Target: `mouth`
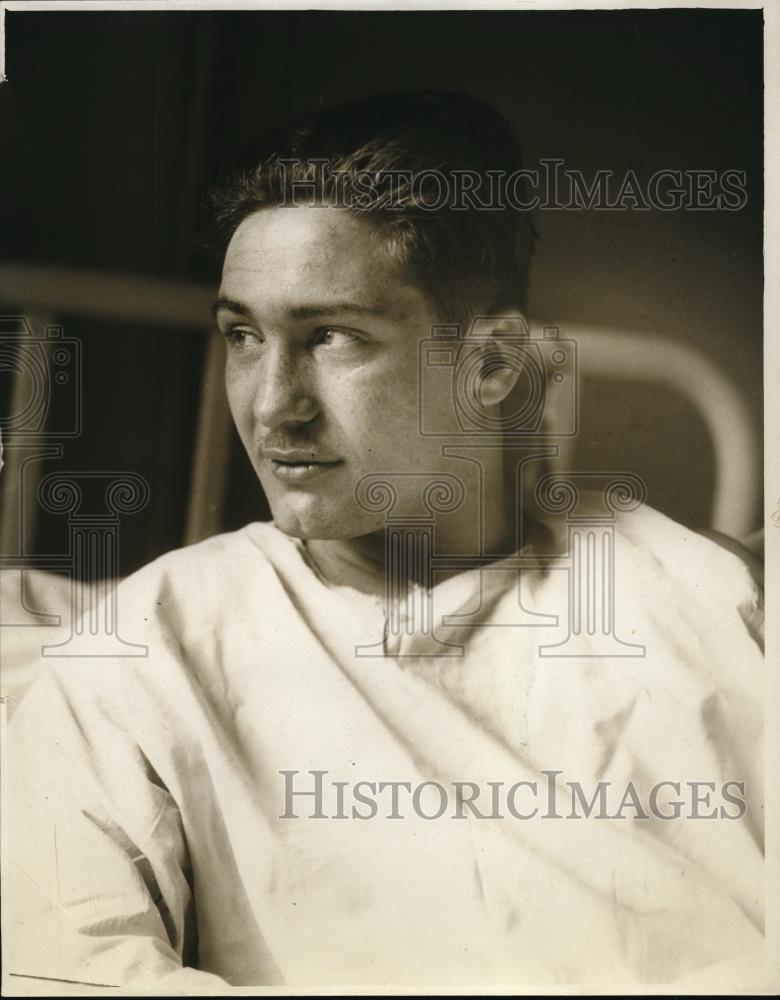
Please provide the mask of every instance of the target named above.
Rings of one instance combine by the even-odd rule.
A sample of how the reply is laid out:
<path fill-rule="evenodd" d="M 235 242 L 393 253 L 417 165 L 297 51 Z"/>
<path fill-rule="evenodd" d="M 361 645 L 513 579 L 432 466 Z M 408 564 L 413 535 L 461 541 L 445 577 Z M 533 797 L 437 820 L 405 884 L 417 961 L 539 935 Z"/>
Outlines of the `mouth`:
<path fill-rule="evenodd" d="M 321 476 L 343 464 L 342 460 L 328 461 L 314 461 L 310 459 L 302 459 L 298 460 L 292 459 L 283 460 L 279 458 L 269 457 L 270 468 L 275 476 L 283 482 L 304 482 Z"/>

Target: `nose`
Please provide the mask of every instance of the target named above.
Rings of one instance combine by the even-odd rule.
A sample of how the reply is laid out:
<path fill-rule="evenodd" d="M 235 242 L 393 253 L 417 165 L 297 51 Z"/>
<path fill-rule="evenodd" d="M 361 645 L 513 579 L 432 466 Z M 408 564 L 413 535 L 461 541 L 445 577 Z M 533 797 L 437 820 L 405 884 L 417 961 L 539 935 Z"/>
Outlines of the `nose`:
<path fill-rule="evenodd" d="M 253 406 L 254 420 L 269 431 L 287 424 L 300 424 L 309 422 L 317 415 L 319 408 L 308 377 L 306 359 L 289 351 L 271 347 L 259 368 Z"/>

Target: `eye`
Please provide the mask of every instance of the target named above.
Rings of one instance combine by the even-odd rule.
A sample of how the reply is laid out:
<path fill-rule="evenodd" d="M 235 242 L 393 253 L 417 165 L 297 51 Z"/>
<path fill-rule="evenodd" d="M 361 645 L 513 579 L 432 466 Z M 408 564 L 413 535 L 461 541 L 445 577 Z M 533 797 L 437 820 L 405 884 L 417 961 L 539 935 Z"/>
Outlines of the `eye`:
<path fill-rule="evenodd" d="M 316 332 L 315 339 L 315 345 L 320 345 L 332 348 L 340 348 L 349 347 L 360 342 L 361 338 L 356 332 L 345 329 L 333 327 L 323 327 Z"/>
<path fill-rule="evenodd" d="M 229 347 L 240 349 L 246 349 L 263 342 L 261 337 L 256 332 L 249 328 L 242 326 L 231 326 L 222 331 L 224 337 Z"/>

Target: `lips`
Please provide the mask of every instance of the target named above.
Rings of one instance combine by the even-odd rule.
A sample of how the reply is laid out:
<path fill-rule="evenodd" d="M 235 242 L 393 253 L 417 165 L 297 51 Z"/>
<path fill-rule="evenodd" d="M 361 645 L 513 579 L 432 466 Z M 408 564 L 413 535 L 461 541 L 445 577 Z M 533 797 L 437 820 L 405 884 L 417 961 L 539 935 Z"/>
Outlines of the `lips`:
<path fill-rule="evenodd" d="M 289 482 L 304 482 L 318 477 L 330 471 L 344 463 L 339 459 L 325 460 L 305 451 L 281 451 L 269 450 L 264 453 L 264 457 L 268 459 L 273 474 L 282 481 Z"/>

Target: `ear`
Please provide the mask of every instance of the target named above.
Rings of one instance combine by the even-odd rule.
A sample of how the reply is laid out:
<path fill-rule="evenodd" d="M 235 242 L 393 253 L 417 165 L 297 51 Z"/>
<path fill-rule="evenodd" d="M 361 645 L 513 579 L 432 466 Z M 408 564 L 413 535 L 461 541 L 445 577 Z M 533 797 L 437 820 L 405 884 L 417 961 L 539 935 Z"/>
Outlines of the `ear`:
<path fill-rule="evenodd" d="M 502 403 L 515 387 L 521 372 L 523 356 L 518 352 L 518 341 L 527 341 L 529 337 L 529 327 L 525 317 L 520 311 L 492 317 L 480 317 L 473 326 L 469 336 L 476 336 L 484 342 L 481 378 L 477 389 L 479 405 L 484 408 L 493 407 Z"/>

